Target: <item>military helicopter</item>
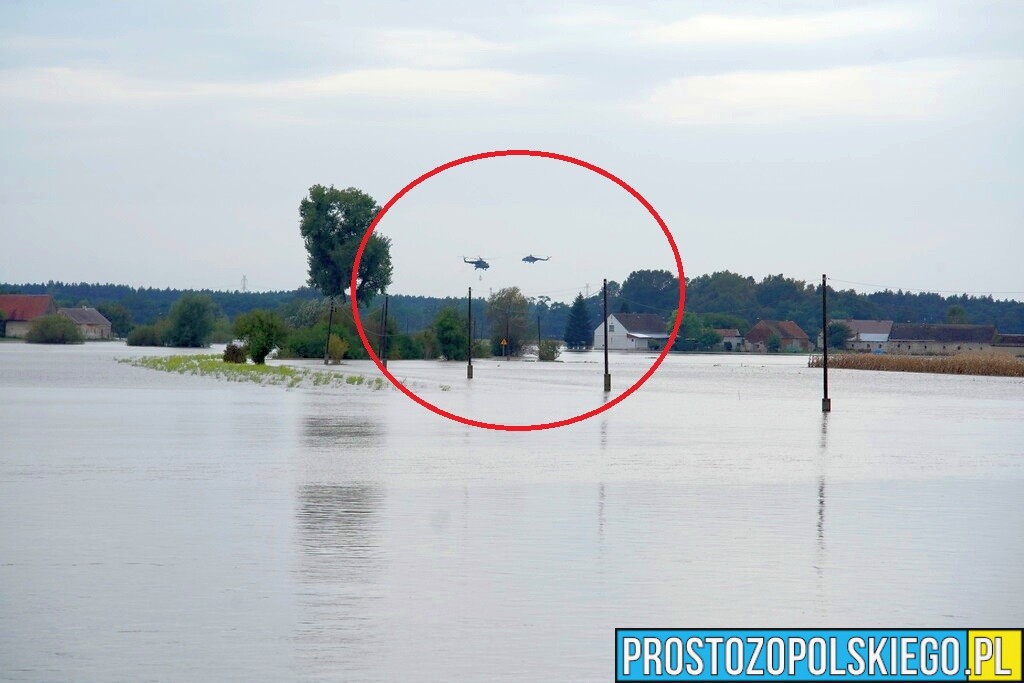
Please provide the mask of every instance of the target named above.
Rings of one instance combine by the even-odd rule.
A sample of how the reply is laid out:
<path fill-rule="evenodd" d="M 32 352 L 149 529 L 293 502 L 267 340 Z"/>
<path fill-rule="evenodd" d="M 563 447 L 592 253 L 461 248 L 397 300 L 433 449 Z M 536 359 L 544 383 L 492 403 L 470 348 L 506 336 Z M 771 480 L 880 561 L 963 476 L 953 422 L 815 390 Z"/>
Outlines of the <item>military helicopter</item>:
<path fill-rule="evenodd" d="M 544 258 L 535 256 L 531 254 L 521 259 L 525 263 L 532 264 L 539 261 L 546 261 L 550 260 L 551 256 Z"/>
<path fill-rule="evenodd" d="M 463 256 L 465 264 L 466 263 L 474 265 L 475 269 L 487 270 L 490 266 L 488 262 L 483 259 L 481 256 L 476 259 L 469 259 Z"/>

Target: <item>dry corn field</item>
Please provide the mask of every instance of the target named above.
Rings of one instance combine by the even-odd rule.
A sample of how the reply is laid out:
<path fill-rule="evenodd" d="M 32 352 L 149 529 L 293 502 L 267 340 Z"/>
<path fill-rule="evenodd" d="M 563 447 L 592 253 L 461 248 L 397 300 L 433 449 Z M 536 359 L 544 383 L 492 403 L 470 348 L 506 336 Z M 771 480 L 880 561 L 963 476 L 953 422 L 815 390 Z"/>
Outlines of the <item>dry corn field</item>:
<path fill-rule="evenodd" d="M 960 353 L 952 356 L 917 356 L 844 353 L 829 356 L 829 367 L 835 369 L 848 369 L 974 375 L 1024 377 L 1024 360 L 1019 359 L 1008 353 L 994 352 Z M 822 355 L 809 356 L 809 367 L 816 368 L 822 367 Z"/>

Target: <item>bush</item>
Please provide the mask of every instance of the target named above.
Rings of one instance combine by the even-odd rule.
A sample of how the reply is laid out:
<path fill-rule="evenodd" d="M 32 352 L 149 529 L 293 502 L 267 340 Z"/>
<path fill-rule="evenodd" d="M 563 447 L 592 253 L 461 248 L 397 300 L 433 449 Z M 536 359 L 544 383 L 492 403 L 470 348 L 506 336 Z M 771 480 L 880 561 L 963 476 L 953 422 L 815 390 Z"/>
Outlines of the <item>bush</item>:
<path fill-rule="evenodd" d="M 126 339 L 127 346 L 164 346 L 163 337 L 160 327 L 156 324 L 151 325 L 144 325 L 136 327 L 129 332 Z"/>
<path fill-rule="evenodd" d="M 288 336 L 280 350 L 279 357 L 296 358 L 324 358 L 324 346 L 326 335 L 326 325 L 316 327 L 295 329 Z"/>
<path fill-rule="evenodd" d="M 466 318 L 460 315 L 454 307 L 447 307 L 440 311 L 434 321 L 433 328 L 439 352 L 446 360 L 466 360 L 467 349 L 468 345 L 466 333 Z"/>
<path fill-rule="evenodd" d="M 223 361 L 229 363 L 243 364 L 247 362 L 248 352 L 244 345 L 229 343 L 225 348 L 223 357 Z"/>
<path fill-rule="evenodd" d="M 538 356 L 540 361 L 553 361 L 557 359 L 561 352 L 561 343 L 557 340 L 541 340 L 539 347 Z"/>
<path fill-rule="evenodd" d="M 423 349 L 422 345 L 418 339 L 411 335 L 405 334 L 398 334 L 389 340 L 389 359 L 422 359 Z"/>
<path fill-rule="evenodd" d="M 256 310 L 237 316 L 234 326 L 234 334 L 245 341 L 250 355 L 256 365 L 263 365 L 267 356 L 275 348 L 282 345 L 288 337 L 288 328 L 282 319 L 275 313 L 264 310 Z"/>
<path fill-rule="evenodd" d="M 337 335 L 332 333 L 328 345 L 328 356 L 331 362 L 336 364 L 340 362 L 345 356 L 348 351 L 349 346 L 347 341 L 338 337 Z"/>
<path fill-rule="evenodd" d="M 210 343 L 216 344 L 232 342 L 236 337 L 233 332 L 231 323 L 226 316 L 219 316 L 216 320 L 209 339 Z"/>
<path fill-rule="evenodd" d="M 26 335 L 26 341 L 32 343 L 60 344 L 79 343 L 83 341 L 83 337 L 77 325 L 66 317 L 55 314 L 39 317 L 32 322 L 29 330 Z"/>
<path fill-rule="evenodd" d="M 474 341 L 473 348 L 473 358 L 487 358 L 492 357 L 492 351 L 490 341 L 479 339 Z"/>

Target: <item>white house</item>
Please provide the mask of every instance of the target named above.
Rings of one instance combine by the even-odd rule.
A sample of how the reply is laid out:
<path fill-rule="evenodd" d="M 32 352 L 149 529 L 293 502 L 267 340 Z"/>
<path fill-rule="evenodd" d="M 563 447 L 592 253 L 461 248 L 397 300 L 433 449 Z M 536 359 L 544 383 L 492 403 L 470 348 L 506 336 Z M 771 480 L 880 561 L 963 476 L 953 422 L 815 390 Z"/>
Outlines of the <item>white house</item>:
<path fill-rule="evenodd" d="M 850 330 L 851 334 L 846 343 L 846 348 L 852 350 L 882 353 L 888 341 L 893 325 L 893 320 L 872 320 L 840 319 L 838 320 L 831 320 L 829 324 L 840 323 L 844 325 Z M 821 348 L 823 344 L 823 336 L 819 331 L 818 338 L 818 347 Z"/>
<path fill-rule="evenodd" d="M 620 313 L 608 315 L 608 350 L 643 351 L 660 350 L 669 338 L 665 321 L 658 315 L 645 313 L 639 314 Z M 604 323 L 596 327 L 594 335 L 594 349 L 604 349 Z"/>

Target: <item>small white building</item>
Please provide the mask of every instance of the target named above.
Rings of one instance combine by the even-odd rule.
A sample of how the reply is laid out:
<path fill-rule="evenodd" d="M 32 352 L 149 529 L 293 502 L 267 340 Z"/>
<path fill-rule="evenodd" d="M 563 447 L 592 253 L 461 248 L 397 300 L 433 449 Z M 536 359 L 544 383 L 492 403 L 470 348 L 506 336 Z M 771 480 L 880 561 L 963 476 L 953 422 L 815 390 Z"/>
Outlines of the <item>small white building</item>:
<path fill-rule="evenodd" d="M 846 326 L 850 331 L 850 335 L 846 341 L 846 348 L 852 350 L 879 353 L 883 352 L 888 341 L 894 322 L 890 320 L 873 320 L 840 319 L 836 320 L 830 320 L 829 324 L 840 323 Z M 822 335 L 819 331 L 818 338 L 818 348 L 822 348 L 824 340 Z"/>
<path fill-rule="evenodd" d="M 721 340 L 716 346 L 716 350 L 733 351 L 741 351 L 744 339 L 737 328 L 714 328 L 714 332 L 720 336 Z"/>
<path fill-rule="evenodd" d="M 619 313 L 608 315 L 608 350 L 640 351 L 661 350 L 669 338 L 664 319 L 655 314 L 646 314 Z M 598 324 L 594 334 L 594 349 L 604 349 L 604 324 Z"/>

